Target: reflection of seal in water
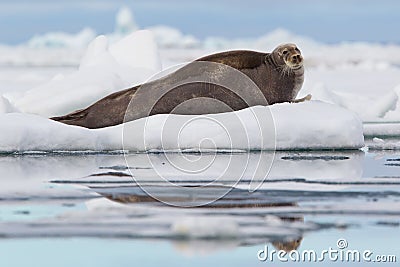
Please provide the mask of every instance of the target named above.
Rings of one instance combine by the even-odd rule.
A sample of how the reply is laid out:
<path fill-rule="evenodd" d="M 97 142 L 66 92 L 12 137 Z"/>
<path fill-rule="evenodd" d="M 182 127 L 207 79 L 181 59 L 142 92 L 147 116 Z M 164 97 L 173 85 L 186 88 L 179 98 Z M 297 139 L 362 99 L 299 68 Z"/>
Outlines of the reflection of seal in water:
<path fill-rule="evenodd" d="M 224 64 L 241 72 L 251 79 L 258 87 L 264 96 L 268 104 L 287 102 L 297 102 L 311 99 L 309 95 L 299 100 L 295 99 L 303 83 L 304 76 L 303 59 L 299 50 L 294 44 L 279 45 L 272 53 L 263 53 L 251 51 L 231 51 L 214 54 L 201 58 L 174 72 L 164 77 L 148 83 L 114 93 L 98 101 L 85 109 L 76 111 L 64 116 L 51 118 L 63 123 L 91 128 L 100 128 L 123 123 L 128 106 L 132 109 L 142 109 L 146 106 L 152 106 L 150 113 L 136 115 L 135 119 L 149 115 L 174 113 L 179 114 L 200 114 L 224 112 L 234 110 L 238 110 L 249 107 L 248 103 L 228 88 L 213 83 L 205 84 L 204 82 L 181 84 L 172 90 L 167 91 L 157 102 L 157 106 L 148 99 L 138 101 L 142 106 L 130 106 L 130 102 L 138 97 L 136 93 L 141 86 L 146 86 L 146 91 L 159 90 L 163 87 L 171 87 L 177 80 L 184 81 L 190 74 L 190 66 L 198 62 L 210 62 Z M 200 99 L 196 104 L 198 108 L 189 110 L 179 109 L 180 104 L 193 99 Z M 210 105 L 202 108 L 202 101 L 206 98 L 223 102 L 225 106 Z M 214 71 L 221 71 L 215 67 Z"/>

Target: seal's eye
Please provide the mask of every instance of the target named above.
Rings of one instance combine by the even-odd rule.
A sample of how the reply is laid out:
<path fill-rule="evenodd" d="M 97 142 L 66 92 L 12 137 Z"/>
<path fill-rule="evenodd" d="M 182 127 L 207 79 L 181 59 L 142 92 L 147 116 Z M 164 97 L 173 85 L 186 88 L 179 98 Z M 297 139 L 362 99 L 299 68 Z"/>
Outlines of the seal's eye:
<path fill-rule="evenodd" d="M 288 50 L 285 50 L 281 53 L 284 55 L 286 55 L 288 52 Z"/>

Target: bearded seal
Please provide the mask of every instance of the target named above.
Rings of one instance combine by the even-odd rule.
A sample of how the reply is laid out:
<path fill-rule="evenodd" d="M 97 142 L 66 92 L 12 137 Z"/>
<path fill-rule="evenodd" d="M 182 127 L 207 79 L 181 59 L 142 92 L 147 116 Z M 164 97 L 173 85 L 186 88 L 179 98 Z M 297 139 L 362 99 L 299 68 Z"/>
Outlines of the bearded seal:
<path fill-rule="evenodd" d="M 200 58 L 168 75 L 159 79 L 111 94 L 98 101 L 86 108 L 60 117 L 52 117 L 51 119 L 62 123 L 90 128 L 100 128 L 117 125 L 127 121 L 126 116 L 128 107 L 130 106 L 130 113 L 134 113 L 130 120 L 157 114 L 197 114 L 218 113 L 243 109 L 253 105 L 258 105 L 262 102 L 253 102 L 256 104 L 248 104 L 236 93 L 231 91 L 223 86 L 211 83 L 207 84 L 203 82 L 181 84 L 172 90 L 166 90 L 161 99 L 157 99 L 157 106 L 147 98 L 140 98 L 139 89 L 145 87 L 143 91 L 150 94 L 159 92 L 163 88 L 170 86 L 191 76 L 193 72 L 201 72 L 202 70 L 196 66 L 194 62 L 209 62 L 222 64 L 238 71 L 250 78 L 261 92 L 266 101 L 264 105 L 287 102 L 299 102 L 311 99 L 310 95 L 296 100 L 297 95 L 302 86 L 304 78 L 303 58 L 299 49 L 295 44 L 281 44 L 270 53 L 266 53 L 244 50 L 228 51 L 210 55 Z M 215 105 L 202 106 L 205 98 L 212 99 L 223 102 L 225 106 Z M 200 99 L 189 109 L 176 108 L 183 103 L 193 99 Z M 224 71 L 216 67 L 211 73 L 206 74 L 210 76 L 224 75 Z M 152 105 L 150 112 L 141 112 L 145 109 Z M 140 99 L 133 105 L 130 104 L 136 99 Z"/>

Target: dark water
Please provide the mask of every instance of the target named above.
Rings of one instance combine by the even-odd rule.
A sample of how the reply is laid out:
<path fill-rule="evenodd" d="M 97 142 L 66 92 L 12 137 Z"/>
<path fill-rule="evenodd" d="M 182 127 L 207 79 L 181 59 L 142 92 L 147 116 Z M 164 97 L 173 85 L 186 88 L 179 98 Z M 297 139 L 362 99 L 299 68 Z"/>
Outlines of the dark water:
<path fill-rule="evenodd" d="M 314 152 L 241 153 L 207 154 L 131 154 L 126 156 L 105 154 L 85 155 L 30 154 L 0 157 L 0 266 L 68 266 L 84 264 L 88 266 L 124 266 L 128 265 L 153 266 L 191 266 L 218 265 L 244 266 L 280 264 L 278 260 L 261 262 L 257 258 L 258 251 L 265 248 L 302 251 L 313 249 L 318 253 L 331 247 L 338 250 L 338 239 L 345 239 L 349 249 L 370 250 L 376 255 L 396 255 L 399 261 L 400 213 L 400 167 L 394 163 L 400 162 L 400 152 L 385 152 L 365 153 L 361 151 L 337 152 Z M 323 264 L 355 264 L 357 263 L 325 260 Z M 203 166 L 203 169 L 194 170 L 192 166 Z M 167 205 L 153 198 L 176 206 Z M 305 267 L 310 262 L 301 262 Z"/>

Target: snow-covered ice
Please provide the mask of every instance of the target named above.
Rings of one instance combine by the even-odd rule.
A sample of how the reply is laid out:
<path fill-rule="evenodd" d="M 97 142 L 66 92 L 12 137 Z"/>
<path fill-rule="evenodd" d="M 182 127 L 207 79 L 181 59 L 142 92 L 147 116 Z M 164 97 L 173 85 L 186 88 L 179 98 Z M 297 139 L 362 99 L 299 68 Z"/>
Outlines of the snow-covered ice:
<path fill-rule="evenodd" d="M 398 123 L 365 123 L 364 126 L 364 135 L 367 137 L 396 137 L 400 136 L 400 124 Z"/>
<path fill-rule="evenodd" d="M 397 140 L 390 140 L 392 139 L 387 140 L 374 137 L 371 142 L 369 139 L 366 143 L 367 147 L 372 150 L 392 150 L 396 151 L 400 150 L 400 142 L 397 138 Z"/>
<path fill-rule="evenodd" d="M 180 150 L 197 151 L 202 150 L 257 150 L 290 149 L 355 149 L 363 147 L 362 123 L 354 113 L 334 105 L 313 101 L 308 103 L 296 104 L 280 104 L 267 107 L 258 106 L 235 112 L 200 116 L 190 115 L 156 115 L 116 126 L 93 130 L 75 126 L 65 125 L 33 114 L 11 113 L 0 115 L 0 123 L 3 129 L 0 133 L 0 151 L 82 151 L 127 150 L 131 151 Z"/>

